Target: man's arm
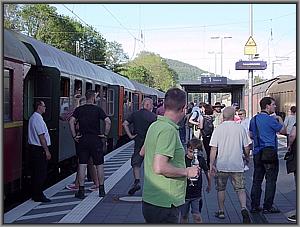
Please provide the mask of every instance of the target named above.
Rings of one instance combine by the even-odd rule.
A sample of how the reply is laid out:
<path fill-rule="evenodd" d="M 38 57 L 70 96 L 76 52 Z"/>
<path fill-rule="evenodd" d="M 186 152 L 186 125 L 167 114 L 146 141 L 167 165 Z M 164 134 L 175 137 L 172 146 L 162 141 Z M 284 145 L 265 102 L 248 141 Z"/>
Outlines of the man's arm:
<path fill-rule="evenodd" d="M 289 143 L 288 145 L 288 149 L 289 151 L 292 143 L 293 145 L 294 140 L 295 142 L 296 136 L 296 128 L 294 125 L 289 135 L 289 141 L 288 139 Z"/>
<path fill-rule="evenodd" d="M 250 153 L 250 145 L 248 145 L 244 147 L 244 151 L 243 152 L 246 158 L 249 157 Z"/>
<path fill-rule="evenodd" d="M 40 134 L 42 135 L 38 135 L 40 142 L 42 146 L 45 151 L 46 155 L 46 159 L 49 160 L 51 159 L 51 155 L 48 148 L 46 140 L 44 135 L 46 134 Z"/>
<path fill-rule="evenodd" d="M 156 174 L 163 175 L 166 177 L 187 177 L 189 178 L 198 176 L 199 172 L 199 171 L 198 167 L 194 166 L 195 167 L 180 168 L 176 167 L 169 163 L 169 157 L 159 154 L 155 154 L 153 161 L 153 169 Z"/>
<path fill-rule="evenodd" d="M 136 137 L 136 135 L 132 135 L 132 133 L 130 131 L 129 127 L 130 123 L 126 120 L 125 120 L 122 125 L 123 125 L 125 131 L 129 138 L 132 139 Z"/>
<path fill-rule="evenodd" d="M 145 146 L 143 145 L 139 153 L 140 155 L 140 156 L 144 157 L 145 153 Z"/>
<path fill-rule="evenodd" d="M 286 128 L 281 117 L 277 115 L 275 116 L 277 117 L 275 117 L 282 126 L 281 130 L 279 132 L 280 134 L 285 135 L 286 135 L 287 131 L 286 133 Z"/>
<path fill-rule="evenodd" d="M 69 123 L 73 139 L 76 140 L 76 136 L 75 125 L 76 118 L 72 116 L 69 121 Z"/>
<path fill-rule="evenodd" d="M 210 171 L 211 175 L 215 174 L 216 170 L 216 169 L 215 165 L 214 165 L 217 152 L 217 147 L 213 146 L 211 146 L 210 155 Z"/>

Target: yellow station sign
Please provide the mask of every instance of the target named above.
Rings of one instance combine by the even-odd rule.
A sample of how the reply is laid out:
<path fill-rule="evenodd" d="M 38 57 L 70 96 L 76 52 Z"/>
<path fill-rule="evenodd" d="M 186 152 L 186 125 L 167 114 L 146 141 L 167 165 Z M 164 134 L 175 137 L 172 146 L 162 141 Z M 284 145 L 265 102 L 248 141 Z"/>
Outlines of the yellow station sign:
<path fill-rule="evenodd" d="M 257 53 L 257 47 L 255 42 L 252 36 L 250 36 L 244 47 L 244 55 L 253 55 Z"/>

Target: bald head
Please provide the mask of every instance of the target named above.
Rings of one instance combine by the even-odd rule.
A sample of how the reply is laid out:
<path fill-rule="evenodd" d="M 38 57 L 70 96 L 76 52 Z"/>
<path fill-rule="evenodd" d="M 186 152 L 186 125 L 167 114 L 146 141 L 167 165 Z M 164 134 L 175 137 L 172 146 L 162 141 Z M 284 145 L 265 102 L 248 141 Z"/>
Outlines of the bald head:
<path fill-rule="evenodd" d="M 142 106 L 143 108 L 148 110 L 151 111 L 152 111 L 153 107 L 153 100 L 150 98 L 144 98 L 142 102 Z"/>
<path fill-rule="evenodd" d="M 223 120 L 225 121 L 234 120 L 235 110 L 233 107 L 229 106 L 230 107 L 225 107 L 223 111 Z"/>

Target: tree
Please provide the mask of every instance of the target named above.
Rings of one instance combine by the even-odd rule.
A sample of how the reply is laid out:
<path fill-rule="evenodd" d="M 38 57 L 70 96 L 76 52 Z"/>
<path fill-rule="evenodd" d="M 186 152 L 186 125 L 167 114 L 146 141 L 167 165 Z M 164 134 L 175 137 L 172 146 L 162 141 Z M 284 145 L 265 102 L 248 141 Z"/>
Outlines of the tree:
<path fill-rule="evenodd" d="M 130 66 L 127 68 L 123 68 L 123 70 L 119 72 L 121 74 L 128 78 L 128 79 L 137 81 L 138 82 L 146 85 L 149 86 L 153 85 L 154 81 L 154 79 L 153 77 L 147 69 L 143 66 Z"/>
<path fill-rule="evenodd" d="M 22 30 L 29 36 L 34 37 L 32 38 L 37 38 L 39 32 L 43 27 L 47 25 L 49 21 L 57 16 L 56 9 L 55 7 L 50 6 L 47 4 L 23 4 L 21 8 L 21 12 L 20 13 L 22 20 Z M 52 27 L 50 30 L 47 31 L 51 31 Z"/>
<path fill-rule="evenodd" d="M 152 84 L 145 84 L 147 85 L 165 91 L 171 87 L 175 86 L 175 80 L 176 74 L 169 67 L 166 63 L 164 59 L 163 59 L 158 55 L 154 53 L 148 52 L 142 51 L 144 52 L 139 53 L 137 57 L 132 61 L 127 64 L 127 67 L 133 67 L 142 66 L 147 69 L 148 73 L 149 71 L 149 76 L 153 77 L 153 82 L 150 83 Z"/>
<path fill-rule="evenodd" d="M 18 4 L 4 4 L 4 11 L 3 9 L 4 15 L 4 27 L 8 29 L 16 30 L 17 29 L 19 30 L 21 25 L 20 12 L 20 8 Z"/>
<path fill-rule="evenodd" d="M 264 79 L 258 75 L 257 75 L 255 76 L 254 77 L 254 84 L 260 83 L 261 82 L 266 80 Z"/>
<path fill-rule="evenodd" d="M 109 42 L 107 43 L 106 54 L 106 64 L 114 71 L 118 71 L 118 67 L 122 65 L 120 64 L 127 62 L 129 59 L 129 57 L 124 51 L 121 44 L 120 44 L 115 41 L 111 42 Z"/>

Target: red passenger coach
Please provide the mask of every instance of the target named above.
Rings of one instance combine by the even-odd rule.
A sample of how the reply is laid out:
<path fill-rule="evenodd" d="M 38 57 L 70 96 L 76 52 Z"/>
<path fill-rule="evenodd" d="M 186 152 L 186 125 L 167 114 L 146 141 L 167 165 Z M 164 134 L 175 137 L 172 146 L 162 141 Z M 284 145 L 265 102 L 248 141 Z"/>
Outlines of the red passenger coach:
<path fill-rule="evenodd" d="M 23 81 L 31 66 L 36 64 L 34 58 L 25 45 L 15 38 L 10 32 L 5 30 L 4 33 L 4 66 L 3 73 L 4 95 L 3 99 L 4 103 L 4 130 L 3 143 L 4 141 L 3 157 L 4 183 L 5 191 L 13 192 L 19 190 L 21 186 L 22 168 L 22 157 L 23 111 Z"/>

